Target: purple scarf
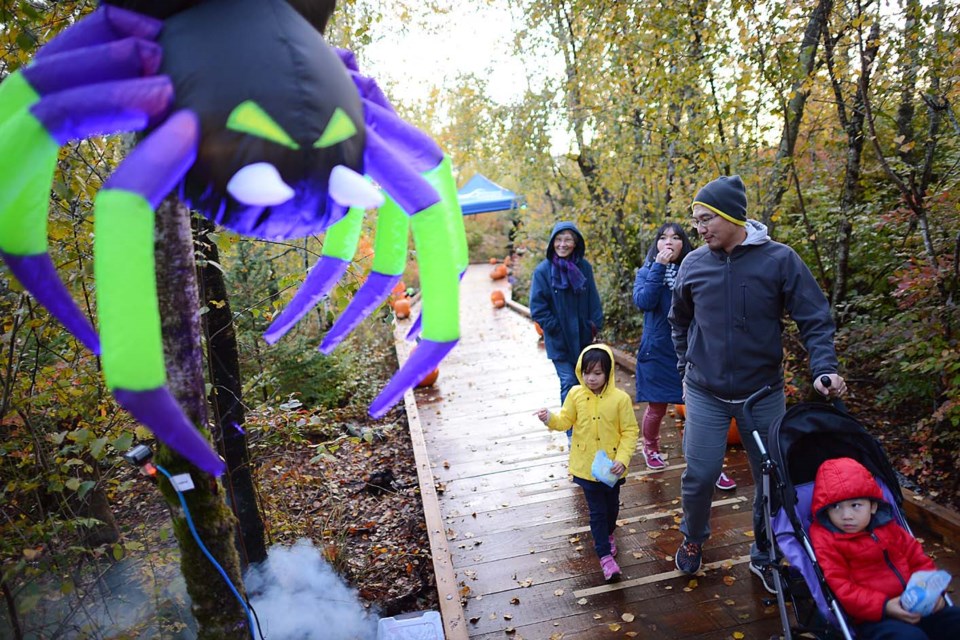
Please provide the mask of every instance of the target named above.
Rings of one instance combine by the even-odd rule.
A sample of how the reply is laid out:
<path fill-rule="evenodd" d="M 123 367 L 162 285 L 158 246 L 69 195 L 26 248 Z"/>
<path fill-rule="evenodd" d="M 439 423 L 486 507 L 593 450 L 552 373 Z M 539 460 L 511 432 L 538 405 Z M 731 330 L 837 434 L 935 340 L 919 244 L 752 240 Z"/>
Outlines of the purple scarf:
<path fill-rule="evenodd" d="M 552 259 L 551 279 L 551 283 L 554 288 L 561 289 L 566 289 L 571 286 L 574 292 L 580 293 L 585 289 L 586 278 L 573 261 L 568 260 L 554 255 Z"/>

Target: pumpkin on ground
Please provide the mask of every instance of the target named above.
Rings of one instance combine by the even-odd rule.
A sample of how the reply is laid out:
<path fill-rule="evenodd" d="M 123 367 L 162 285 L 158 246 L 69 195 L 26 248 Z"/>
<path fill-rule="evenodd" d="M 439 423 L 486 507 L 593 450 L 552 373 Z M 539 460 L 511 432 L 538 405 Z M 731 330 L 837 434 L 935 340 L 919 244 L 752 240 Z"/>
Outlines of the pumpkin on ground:
<path fill-rule="evenodd" d="M 727 445 L 740 445 L 742 443 L 737 423 L 735 418 L 731 418 L 727 436 Z M 678 419 L 677 423 L 678 427 L 682 429 L 684 421 L 686 417 L 684 404 L 676 404 L 674 406 L 676 418 Z"/>
<path fill-rule="evenodd" d="M 421 380 L 416 386 L 419 388 L 429 387 L 433 385 L 436 381 L 438 377 L 439 373 L 439 368 L 436 368 L 430 373 Z"/>
<path fill-rule="evenodd" d="M 507 267 L 502 264 L 497 264 L 492 270 L 490 274 L 491 279 L 496 280 L 504 279 L 507 275 Z"/>
<path fill-rule="evenodd" d="M 502 290 L 497 289 L 491 292 L 490 298 L 493 306 L 497 308 L 501 308 L 505 306 L 505 296 Z"/>
<path fill-rule="evenodd" d="M 394 301 L 394 307 L 395 314 L 398 319 L 408 318 L 410 314 L 410 300 L 405 297 Z"/>
<path fill-rule="evenodd" d="M 489 260 L 489 264 L 494 265 L 495 265 L 498 263 L 498 259 L 494 257 L 490 257 Z"/>

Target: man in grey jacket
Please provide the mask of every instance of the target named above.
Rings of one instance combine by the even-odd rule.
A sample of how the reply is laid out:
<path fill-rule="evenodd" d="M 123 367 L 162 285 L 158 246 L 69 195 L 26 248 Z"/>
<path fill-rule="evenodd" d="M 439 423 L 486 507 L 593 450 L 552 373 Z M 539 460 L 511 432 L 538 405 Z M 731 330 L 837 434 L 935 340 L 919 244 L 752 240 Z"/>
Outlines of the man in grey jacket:
<path fill-rule="evenodd" d="M 769 383 L 777 389 L 753 406 L 754 424 L 765 443 L 770 424 L 785 412 L 782 333 L 784 311 L 795 321 L 809 356 L 815 389 L 823 395 L 843 395 L 847 386 L 837 373 L 838 363 L 833 341 L 835 329 L 828 302 L 809 269 L 790 247 L 771 240 L 764 225 L 746 218 L 746 188 L 738 175 L 720 177 L 701 188 L 693 202 L 693 223 L 706 244 L 688 255 L 677 274 L 669 319 L 683 384 L 686 413 L 683 449 L 687 464 L 681 482 L 683 518 L 679 528 L 685 537 L 675 556 L 676 568 L 691 575 L 698 572 L 702 563 L 702 546 L 710 534 L 710 512 L 714 483 L 722 468 L 731 417 L 743 426 L 743 402 L 753 393 Z M 754 541 L 751 550 L 750 570 L 761 578 L 766 589 L 775 594 L 760 496 L 755 492 L 753 511 Z M 756 488 L 761 486 L 760 452 L 749 433 L 742 434 Z M 829 377 L 830 385 L 823 386 L 821 377 Z"/>

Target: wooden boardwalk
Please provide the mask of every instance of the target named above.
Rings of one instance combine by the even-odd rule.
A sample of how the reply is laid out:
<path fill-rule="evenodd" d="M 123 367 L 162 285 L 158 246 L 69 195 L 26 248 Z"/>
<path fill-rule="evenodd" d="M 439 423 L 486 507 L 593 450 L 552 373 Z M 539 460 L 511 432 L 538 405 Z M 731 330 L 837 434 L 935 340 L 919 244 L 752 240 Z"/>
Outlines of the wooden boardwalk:
<path fill-rule="evenodd" d="M 620 581 L 605 584 L 593 549 L 585 501 L 567 474 L 566 436 L 548 431 L 532 413 L 541 406 L 559 409 L 559 383 L 529 319 L 509 308 L 494 309 L 489 300 L 491 290 L 508 286 L 491 280 L 487 264 L 470 266 L 461 289 L 462 341 L 444 362 L 436 386 L 407 394 L 407 403 L 447 638 L 554 640 L 626 638 L 769 638 L 782 632 L 776 605 L 748 569 L 753 488 L 744 452 L 730 447 L 725 470 L 740 484 L 733 492 L 716 491 L 712 519 L 713 535 L 704 550 L 705 575 L 693 579 L 676 571 L 672 556 L 683 536 L 678 530 L 680 476 L 684 467 L 677 427 L 668 423 L 663 426 L 663 447 L 670 464 L 665 472 L 649 472 L 637 453 L 621 495 L 618 561 L 624 573 Z M 633 395 L 633 375 L 619 366 L 616 372 L 617 385 Z M 940 547 L 939 562 L 948 554 L 954 575 L 960 567 L 955 554 Z M 402 360 L 411 346 L 397 341 Z M 401 321 L 396 334 L 405 334 L 409 321 Z"/>

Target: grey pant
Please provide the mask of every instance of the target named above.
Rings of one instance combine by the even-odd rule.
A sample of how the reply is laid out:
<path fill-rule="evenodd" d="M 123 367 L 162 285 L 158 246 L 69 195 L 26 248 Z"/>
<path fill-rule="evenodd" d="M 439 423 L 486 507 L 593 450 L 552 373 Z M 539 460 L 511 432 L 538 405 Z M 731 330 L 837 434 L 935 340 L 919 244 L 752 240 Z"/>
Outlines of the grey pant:
<path fill-rule="evenodd" d="M 720 399 L 693 383 L 687 380 L 685 397 L 686 421 L 683 437 L 683 451 L 687 465 L 681 480 L 681 489 L 683 518 L 679 527 L 687 541 L 702 544 L 710 537 L 710 514 L 715 482 L 721 472 L 727 445 L 727 436 L 731 418 L 736 418 L 743 445 L 747 453 L 755 485 L 753 512 L 754 541 L 750 554 L 753 561 L 766 563 L 768 543 L 760 493 L 762 479 L 761 460 L 759 450 L 751 434 L 745 432 L 746 425 L 743 419 L 743 402 L 728 402 Z M 768 430 L 772 422 L 785 413 L 785 397 L 782 387 L 753 405 L 751 413 L 754 424 L 766 446 Z"/>

